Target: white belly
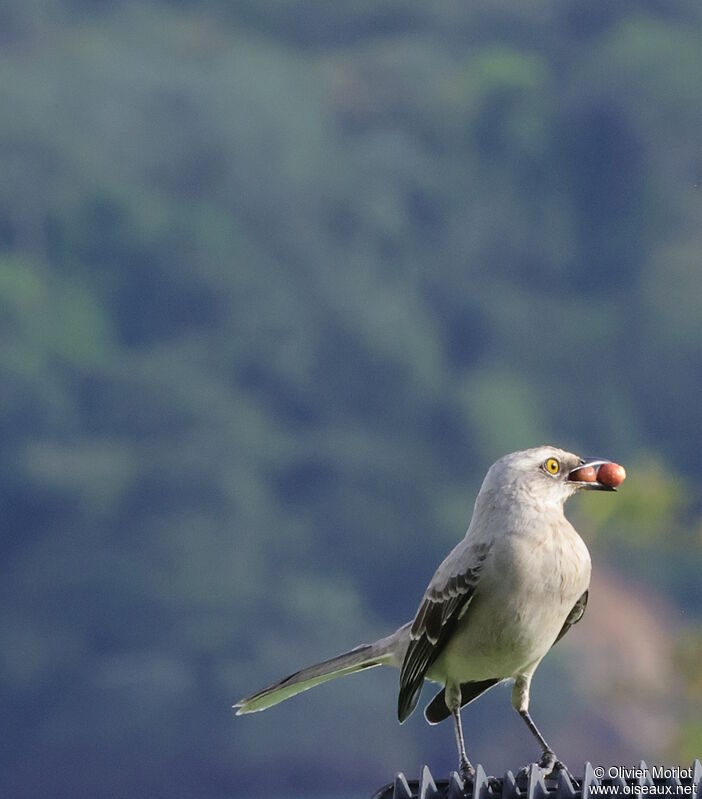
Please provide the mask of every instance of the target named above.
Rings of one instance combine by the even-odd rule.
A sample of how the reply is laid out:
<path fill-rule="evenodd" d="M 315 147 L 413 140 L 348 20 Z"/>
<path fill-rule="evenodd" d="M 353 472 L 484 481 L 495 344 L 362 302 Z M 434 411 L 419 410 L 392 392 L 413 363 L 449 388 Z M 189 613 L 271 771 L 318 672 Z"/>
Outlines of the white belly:
<path fill-rule="evenodd" d="M 477 680 L 514 677 L 532 672 L 553 644 L 574 605 L 588 587 L 590 576 L 590 559 L 586 547 L 571 527 L 572 535 L 554 540 L 550 538 L 534 546 L 533 541 L 516 538 L 509 541 L 488 560 L 474 596 L 451 638 L 427 674 L 428 679 L 443 683 L 447 681 L 461 683 Z"/>

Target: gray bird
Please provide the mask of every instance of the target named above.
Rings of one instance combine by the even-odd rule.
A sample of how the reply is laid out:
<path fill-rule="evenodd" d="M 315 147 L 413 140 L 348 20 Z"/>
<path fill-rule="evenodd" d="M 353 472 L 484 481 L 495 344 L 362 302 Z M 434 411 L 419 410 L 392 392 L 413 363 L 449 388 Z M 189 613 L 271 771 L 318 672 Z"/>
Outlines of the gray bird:
<path fill-rule="evenodd" d="M 541 747 L 540 767 L 548 771 L 564 767 L 537 728 L 529 713 L 530 683 L 535 670 L 550 648 L 585 614 L 592 563 L 586 546 L 563 512 L 564 502 L 579 489 L 616 490 L 598 481 L 594 469 L 584 472 L 583 467 L 596 467 L 609 461 L 582 458 L 552 446 L 544 446 L 506 455 L 492 465 L 483 481 L 466 535 L 440 564 L 429 584 L 413 621 L 399 628 L 392 635 L 304 669 L 236 703 L 237 715 L 259 711 L 333 678 L 380 665 L 390 665 L 401 668 L 397 715 L 401 723 L 415 710 L 425 679 L 444 686 L 425 709 L 425 717 L 431 725 L 453 716 L 461 777 L 468 779 L 475 772 L 466 755 L 460 709 L 500 682 L 513 680 L 512 703 Z"/>

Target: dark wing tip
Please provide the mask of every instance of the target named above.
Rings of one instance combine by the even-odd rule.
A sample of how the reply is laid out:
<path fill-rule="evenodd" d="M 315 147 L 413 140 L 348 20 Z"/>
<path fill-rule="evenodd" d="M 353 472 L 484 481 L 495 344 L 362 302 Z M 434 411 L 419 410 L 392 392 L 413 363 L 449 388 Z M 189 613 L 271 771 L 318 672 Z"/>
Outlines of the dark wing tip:
<path fill-rule="evenodd" d="M 411 685 L 402 688 L 399 695 L 398 702 L 398 709 L 397 714 L 400 725 L 412 714 L 418 703 L 423 683 L 423 678 L 418 686 L 413 691 Z"/>
<path fill-rule="evenodd" d="M 445 701 L 445 688 L 442 688 L 427 706 L 424 711 L 424 715 L 426 720 L 430 725 L 434 725 L 447 718 L 450 714 Z"/>
<path fill-rule="evenodd" d="M 461 686 L 461 708 L 477 699 L 482 694 L 502 681 L 499 677 L 485 680 L 463 683 Z M 428 723 L 433 725 L 438 723 L 449 717 L 451 713 L 446 705 L 444 688 L 435 696 L 425 709 L 424 714 Z"/>

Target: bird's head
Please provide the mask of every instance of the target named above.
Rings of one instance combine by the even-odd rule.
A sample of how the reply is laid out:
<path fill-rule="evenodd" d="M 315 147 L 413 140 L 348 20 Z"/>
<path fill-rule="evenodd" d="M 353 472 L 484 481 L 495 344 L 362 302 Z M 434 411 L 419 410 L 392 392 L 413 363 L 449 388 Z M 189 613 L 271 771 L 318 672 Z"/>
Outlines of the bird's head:
<path fill-rule="evenodd" d="M 598 458 L 584 458 L 556 447 L 547 445 L 512 453 L 501 458 L 489 469 L 482 486 L 481 493 L 485 492 L 493 495 L 512 496 L 517 495 L 528 496 L 545 505 L 562 505 L 571 496 L 579 490 L 615 491 L 625 477 L 625 469 L 609 460 Z"/>

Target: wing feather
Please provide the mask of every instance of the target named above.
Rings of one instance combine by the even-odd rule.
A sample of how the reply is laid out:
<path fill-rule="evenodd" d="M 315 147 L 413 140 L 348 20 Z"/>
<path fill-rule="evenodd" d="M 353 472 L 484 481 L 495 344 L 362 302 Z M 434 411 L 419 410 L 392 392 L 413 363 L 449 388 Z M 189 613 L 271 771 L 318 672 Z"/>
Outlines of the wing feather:
<path fill-rule="evenodd" d="M 577 601 L 566 619 L 556 639 L 555 638 L 554 644 L 558 642 L 569 630 L 572 626 L 580 621 L 584 615 L 588 600 L 588 591 L 587 589 Z"/>
<path fill-rule="evenodd" d="M 467 610 L 474 593 L 485 560 L 490 549 L 489 545 L 479 544 L 469 548 L 461 559 L 465 566 L 461 572 L 451 574 L 437 582 L 435 577 L 426 592 L 413 621 L 410 633 L 410 641 L 401 669 L 398 703 L 398 717 L 401 723 L 411 714 L 417 704 L 426 672 L 439 655 L 453 631 L 458 621 Z"/>

